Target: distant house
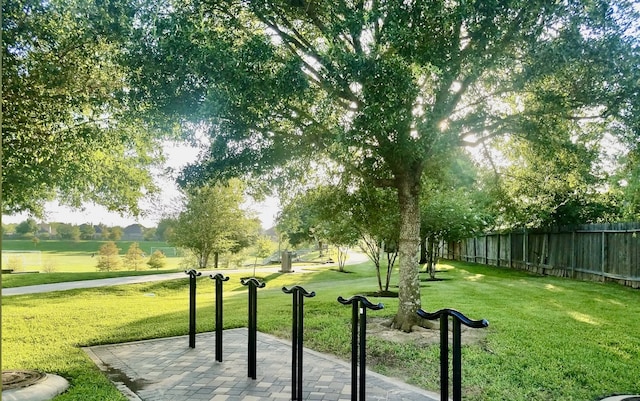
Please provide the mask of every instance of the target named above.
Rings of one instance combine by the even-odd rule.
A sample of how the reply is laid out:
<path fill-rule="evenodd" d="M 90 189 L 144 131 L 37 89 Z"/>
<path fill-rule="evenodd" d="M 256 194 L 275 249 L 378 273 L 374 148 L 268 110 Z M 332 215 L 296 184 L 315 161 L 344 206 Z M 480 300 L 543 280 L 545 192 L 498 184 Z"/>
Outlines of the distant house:
<path fill-rule="evenodd" d="M 45 223 L 40 223 L 38 226 L 38 235 L 42 235 L 43 234 L 51 236 L 55 236 L 56 235 L 56 231 L 52 224 Z"/>
<path fill-rule="evenodd" d="M 128 226 L 123 229 L 123 233 L 122 240 L 138 241 L 144 240 L 144 227 L 139 224 L 133 224 Z"/>
<path fill-rule="evenodd" d="M 279 239 L 278 232 L 277 234 L 276 230 L 275 226 L 263 231 L 263 235 L 264 235 L 272 239 L 272 240 L 277 242 Z"/>
<path fill-rule="evenodd" d="M 94 239 L 101 239 L 103 233 L 102 226 L 98 225 L 94 225 L 93 227 L 95 231 Z"/>

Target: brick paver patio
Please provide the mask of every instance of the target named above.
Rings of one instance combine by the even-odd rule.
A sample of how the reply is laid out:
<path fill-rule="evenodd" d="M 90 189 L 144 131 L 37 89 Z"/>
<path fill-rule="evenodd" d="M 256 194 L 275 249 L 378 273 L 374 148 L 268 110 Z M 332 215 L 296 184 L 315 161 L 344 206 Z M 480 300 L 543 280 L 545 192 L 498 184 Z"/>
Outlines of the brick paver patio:
<path fill-rule="evenodd" d="M 246 328 L 225 330 L 223 336 L 223 362 L 215 362 L 215 333 L 204 333 L 196 335 L 196 349 L 188 348 L 188 336 L 89 347 L 85 349 L 98 366 L 130 400 L 159 401 L 216 401 L 291 400 L 291 344 L 266 334 L 257 333 L 257 379 L 248 378 L 247 353 L 248 332 Z M 351 365 L 332 356 L 304 349 L 303 396 L 305 400 L 339 400 L 349 401 L 351 397 Z M 439 396 L 391 378 L 367 371 L 366 380 L 366 397 L 368 401 L 381 400 L 439 401 Z"/>

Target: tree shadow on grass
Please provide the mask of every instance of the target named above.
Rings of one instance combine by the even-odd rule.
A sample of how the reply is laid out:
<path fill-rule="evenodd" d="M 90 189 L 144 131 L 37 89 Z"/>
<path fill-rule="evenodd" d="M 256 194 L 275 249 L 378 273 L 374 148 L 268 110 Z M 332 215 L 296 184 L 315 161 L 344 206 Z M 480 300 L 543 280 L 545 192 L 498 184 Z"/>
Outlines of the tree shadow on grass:
<path fill-rule="evenodd" d="M 394 291 L 375 291 L 371 292 L 366 292 L 362 294 L 365 296 L 377 297 L 388 298 L 397 298 L 398 296 L 398 292 Z"/>

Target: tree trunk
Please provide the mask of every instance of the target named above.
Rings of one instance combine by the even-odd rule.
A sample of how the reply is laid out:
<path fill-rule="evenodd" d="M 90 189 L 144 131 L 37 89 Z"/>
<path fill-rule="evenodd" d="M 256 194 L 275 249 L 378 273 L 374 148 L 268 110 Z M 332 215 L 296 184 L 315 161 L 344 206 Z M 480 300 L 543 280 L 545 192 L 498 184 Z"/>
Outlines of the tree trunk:
<path fill-rule="evenodd" d="M 430 236 L 427 241 L 428 251 L 428 271 L 431 279 L 435 281 L 436 271 L 436 247 L 435 242 L 436 240 L 434 236 Z"/>
<path fill-rule="evenodd" d="M 385 285 L 385 291 L 389 291 L 391 276 L 394 264 L 398 254 L 397 249 L 396 251 L 387 253 L 387 273 Z"/>
<path fill-rule="evenodd" d="M 214 255 L 214 268 L 217 269 L 219 265 L 219 252 L 215 252 Z"/>
<path fill-rule="evenodd" d="M 421 308 L 418 256 L 419 252 L 420 222 L 419 204 L 420 182 L 420 174 L 407 174 L 396 178 L 401 219 L 399 242 L 399 301 L 398 312 L 394 318 L 392 326 L 397 329 L 407 332 L 411 331 L 412 327 L 418 323 L 417 310 Z"/>
<path fill-rule="evenodd" d="M 427 255 L 427 251 L 426 236 L 420 238 L 420 258 L 418 264 L 423 265 L 428 262 Z"/>
<path fill-rule="evenodd" d="M 204 252 L 199 256 L 198 261 L 200 270 L 201 269 L 205 269 L 207 266 L 209 257 L 209 253 L 208 252 Z"/>

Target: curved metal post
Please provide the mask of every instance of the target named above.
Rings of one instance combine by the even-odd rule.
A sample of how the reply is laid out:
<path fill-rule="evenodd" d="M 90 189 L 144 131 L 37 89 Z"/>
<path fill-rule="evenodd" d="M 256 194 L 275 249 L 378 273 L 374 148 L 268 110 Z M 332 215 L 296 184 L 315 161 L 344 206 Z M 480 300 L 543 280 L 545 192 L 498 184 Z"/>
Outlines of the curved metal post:
<path fill-rule="evenodd" d="M 216 331 L 215 340 L 215 360 L 222 363 L 222 346 L 223 324 L 223 308 L 222 287 L 222 283 L 230 279 L 219 272 L 214 275 L 210 275 L 211 279 L 215 280 L 215 333 Z"/>
<path fill-rule="evenodd" d="M 344 305 L 352 304 L 352 360 L 351 397 L 351 401 L 357 401 L 359 396 L 361 401 L 365 401 L 366 385 L 366 309 L 379 310 L 384 308 L 383 303 L 374 304 L 369 301 L 363 296 L 357 295 L 346 300 L 340 295 L 337 300 Z M 358 359 L 359 361 L 360 369 L 359 382 L 358 380 Z M 358 336 L 358 326 L 361 330 Z"/>
<path fill-rule="evenodd" d="M 196 278 L 201 276 L 202 272 L 197 272 L 194 268 L 189 270 L 185 271 L 185 274 L 189 275 L 190 285 L 190 301 L 189 324 L 189 348 L 195 348 L 196 321 Z"/>
<path fill-rule="evenodd" d="M 256 378 L 257 344 L 257 288 L 263 288 L 266 284 L 254 278 L 247 279 L 241 279 L 241 284 L 249 287 L 248 306 L 248 341 L 248 376 L 255 380 Z"/>
<path fill-rule="evenodd" d="M 471 328 L 481 328 L 488 327 L 489 323 L 486 319 L 478 320 L 471 320 L 458 311 L 451 309 L 442 309 L 433 313 L 426 312 L 420 309 L 416 313 L 421 317 L 428 320 L 433 320 L 440 319 L 440 343 L 441 394 L 440 398 L 443 400 L 448 400 L 448 385 L 449 381 L 448 372 L 448 322 L 450 315 L 453 319 L 453 401 L 462 401 L 462 375 L 461 352 L 461 324 Z"/>
<path fill-rule="evenodd" d="M 290 289 L 283 287 L 282 291 L 287 294 L 293 294 L 292 331 L 292 400 L 302 400 L 303 366 L 303 321 L 304 297 L 310 298 L 316 296 L 315 292 L 308 292 L 303 288 L 299 286 L 295 286 Z"/>

